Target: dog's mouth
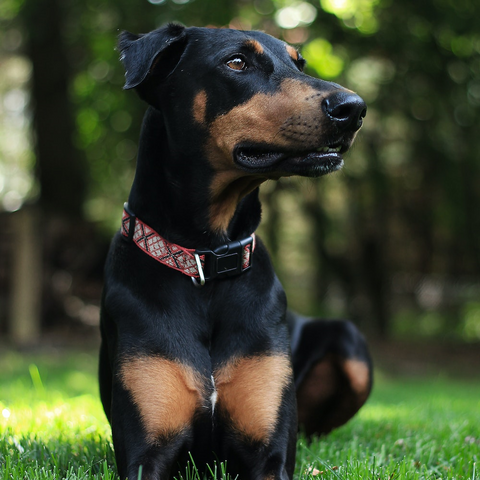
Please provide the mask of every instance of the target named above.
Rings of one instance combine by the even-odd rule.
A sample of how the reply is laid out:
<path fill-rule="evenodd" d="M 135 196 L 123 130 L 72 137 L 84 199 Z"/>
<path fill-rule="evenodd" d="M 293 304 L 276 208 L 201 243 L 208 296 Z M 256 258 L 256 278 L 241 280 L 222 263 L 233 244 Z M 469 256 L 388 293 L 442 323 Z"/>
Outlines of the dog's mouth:
<path fill-rule="evenodd" d="M 297 175 L 313 177 L 322 176 L 340 169 L 343 165 L 343 160 L 342 156 L 349 148 L 351 142 L 338 142 L 304 151 L 293 151 L 275 149 L 266 145 L 245 146 L 239 145 L 234 152 L 234 158 L 236 163 L 243 169 L 256 173 L 281 175 Z"/>

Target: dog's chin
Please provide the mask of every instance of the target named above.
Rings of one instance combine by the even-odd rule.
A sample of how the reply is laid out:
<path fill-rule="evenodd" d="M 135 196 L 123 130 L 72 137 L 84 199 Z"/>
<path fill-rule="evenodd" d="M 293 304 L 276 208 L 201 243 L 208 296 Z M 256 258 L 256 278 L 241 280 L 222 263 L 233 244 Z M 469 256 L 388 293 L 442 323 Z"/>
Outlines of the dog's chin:
<path fill-rule="evenodd" d="M 342 154 L 349 148 L 342 145 L 334 147 L 321 147 L 315 151 L 305 152 L 278 152 L 252 148 L 238 148 L 234 153 L 234 157 L 236 164 L 244 170 L 254 173 L 274 177 L 296 175 L 310 177 L 317 177 L 325 175 L 341 169 L 343 165 L 343 161 Z"/>

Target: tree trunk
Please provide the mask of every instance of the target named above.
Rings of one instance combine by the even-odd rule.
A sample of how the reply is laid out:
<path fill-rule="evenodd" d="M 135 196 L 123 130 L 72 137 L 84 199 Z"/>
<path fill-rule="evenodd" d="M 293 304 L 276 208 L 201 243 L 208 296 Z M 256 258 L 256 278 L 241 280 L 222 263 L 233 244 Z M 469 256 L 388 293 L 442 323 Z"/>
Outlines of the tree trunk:
<path fill-rule="evenodd" d="M 42 275 L 42 241 L 38 234 L 38 220 L 33 209 L 27 207 L 18 212 L 12 214 L 13 234 L 15 241 L 12 254 L 12 273 L 10 313 L 9 320 L 10 320 L 9 329 L 11 339 L 16 346 L 28 346 L 38 342 L 40 334 Z"/>
<path fill-rule="evenodd" d="M 44 239 L 49 223 L 59 219 L 71 228 L 82 218 L 87 178 L 83 154 L 73 146 L 75 124 L 69 96 L 70 67 L 66 53 L 62 29 L 65 25 L 62 9 L 58 0 L 26 0 L 21 13 L 21 19 L 28 34 L 26 51 L 32 63 L 32 98 L 34 145 L 36 157 L 36 173 L 40 188 L 39 208 L 34 216 L 28 207 L 17 214 L 16 229 L 17 240 L 12 261 L 13 276 L 10 309 L 9 333 L 13 342 L 19 345 L 34 343 L 39 339 L 42 323 L 50 323 L 56 319 L 42 317 L 41 292 L 52 288 L 47 278 L 46 287 L 42 288 L 42 272 L 50 271 L 44 263 Z"/>
<path fill-rule="evenodd" d="M 61 8 L 57 0 L 26 0 L 23 12 L 23 20 L 29 37 L 27 49 L 33 68 L 32 99 L 34 114 L 35 147 L 37 163 L 37 173 L 41 190 L 40 202 L 43 210 L 47 212 L 56 212 L 76 217 L 81 217 L 86 188 L 86 173 L 83 156 L 73 143 L 75 127 L 68 91 L 69 87 L 70 68 L 65 51 L 61 29 L 64 25 Z"/>

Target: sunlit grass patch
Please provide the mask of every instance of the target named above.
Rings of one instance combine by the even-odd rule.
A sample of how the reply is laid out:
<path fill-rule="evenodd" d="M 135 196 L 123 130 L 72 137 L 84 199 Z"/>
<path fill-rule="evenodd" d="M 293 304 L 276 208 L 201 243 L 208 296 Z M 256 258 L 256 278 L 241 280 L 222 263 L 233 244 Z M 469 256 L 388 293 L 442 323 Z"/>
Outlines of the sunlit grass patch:
<path fill-rule="evenodd" d="M 415 380 L 379 381 L 371 398 L 355 419 L 325 438 L 315 439 L 309 444 L 302 438 L 298 442 L 297 465 L 298 473 L 308 479 L 314 476 L 312 472 L 317 473 L 316 478 L 366 478 L 387 480 L 400 479 L 480 479 L 480 474 L 475 464 L 480 458 L 480 385 L 476 383 L 455 382 L 447 379 L 424 378 Z"/>
<path fill-rule="evenodd" d="M 93 355 L 77 354 L 68 357 L 64 355 L 41 355 L 34 357 L 24 356 L 10 352 L 0 358 L 0 479 L 45 479 L 72 478 L 78 479 L 103 478 L 116 478 L 109 428 L 99 401 Z"/>

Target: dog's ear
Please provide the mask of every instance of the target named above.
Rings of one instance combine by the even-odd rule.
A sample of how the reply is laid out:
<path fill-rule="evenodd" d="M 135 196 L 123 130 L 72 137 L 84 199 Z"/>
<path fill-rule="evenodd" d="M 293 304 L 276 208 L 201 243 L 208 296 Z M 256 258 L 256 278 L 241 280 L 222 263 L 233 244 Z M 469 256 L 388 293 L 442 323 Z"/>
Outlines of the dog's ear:
<path fill-rule="evenodd" d="M 165 78 L 175 67 L 178 62 L 182 51 L 186 42 L 186 36 L 185 27 L 177 24 L 170 24 L 146 34 L 136 35 L 125 31 L 120 34 L 119 39 L 118 48 L 121 53 L 120 58 L 125 68 L 125 75 L 126 81 L 123 89 L 130 89 L 140 86 L 151 74 L 160 75 Z"/>

